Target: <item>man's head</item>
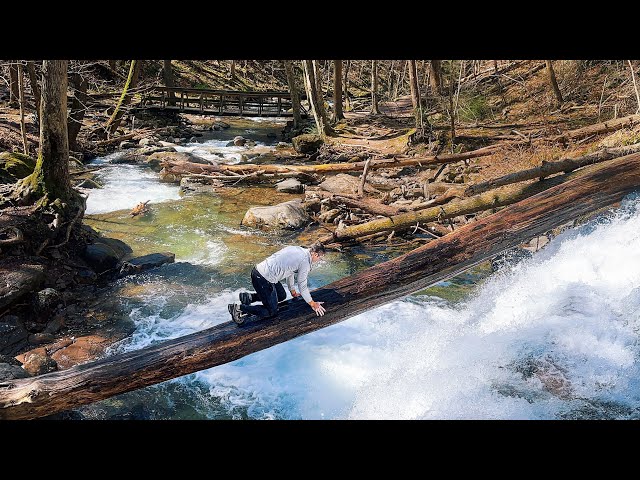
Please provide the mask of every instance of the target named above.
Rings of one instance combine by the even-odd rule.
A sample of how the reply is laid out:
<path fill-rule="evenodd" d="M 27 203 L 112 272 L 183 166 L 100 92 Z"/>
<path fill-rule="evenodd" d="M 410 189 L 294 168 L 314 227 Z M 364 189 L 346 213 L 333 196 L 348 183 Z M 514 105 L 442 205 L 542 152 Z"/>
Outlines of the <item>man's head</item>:
<path fill-rule="evenodd" d="M 316 263 L 321 260 L 324 256 L 325 252 L 325 248 L 323 244 L 319 242 L 315 242 L 317 243 L 312 244 L 310 248 L 309 249 L 311 256 L 312 263 Z"/>

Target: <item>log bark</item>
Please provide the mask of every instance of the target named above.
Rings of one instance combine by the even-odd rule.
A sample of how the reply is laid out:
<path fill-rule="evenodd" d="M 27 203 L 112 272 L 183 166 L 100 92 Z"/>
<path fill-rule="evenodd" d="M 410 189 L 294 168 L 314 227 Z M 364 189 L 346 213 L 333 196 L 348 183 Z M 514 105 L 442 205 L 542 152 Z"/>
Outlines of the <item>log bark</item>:
<path fill-rule="evenodd" d="M 342 203 L 351 208 L 358 208 L 373 215 L 392 216 L 399 214 L 402 210 L 398 208 L 384 204 L 374 199 L 360 198 L 348 195 L 337 195 L 330 192 L 316 191 L 314 194 L 321 198 L 328 198 L 337 202 Z"/>
<path fill-rule="evenodd" d="M 614 132 L 623 128 L 629 128 L 639 123 L 640 123 L 640 115 L 631 115 L 629 116 L 620 118 L 596 124 L 565 132 L 553 138 L 554 141 L 571 140 L 575 140 L 587 137 L 592 135 L 596 135 Z"/>
<path fill-rule="evenodd" d="M 230 321 L 211 328 L 135 351 L 115 355 L 69 369 L 31 378 L 0 381 L 0 419 L 24 419 L 40 417 L 73 408 L 236 360 L 250 354 L 334 324 L 427 287 L 457 274 L 531 238 L 587 213 L 613 204 L 640 186 L 640 154 L 634 154 L 608 163 L 592 166 L 588 173 L 563 185 L 557 186 L 457 230 L 408 253 L 317 289 L 313 293 L 314 300 L 325 302 L 327 313 L 319 318 L 304 302 L 294 301 L 273 320 L 247 322 L 242 328 Z"/>
<path fill-rule="evenodd" d="M 511 185 L 488 191 L 478 195 L 456 202 L 401 214 L 391 217 L 373 220 L 362 224 L 348 226 L 337 230 L 331 235 L 322 238 L 318 241 L 324 244 L 349 240 L 362 236 L 385 231 L 400 230 L 422 223 L 453 218 L 457 216 L 472 214 L 494 208 L 503 207 L 515 203 L 584 174 L 585 170 L 581 170 L 526 185 Z"/>
<path fill-rule="evenodd" d="M 166 161 L 161 165 L 170 169 L 175 169 L 175 173 L 194 173 L 203 174 L 208 173 L 231 172 L 246 174 L 258 171 L 271 174 L 294 172 L 302 172 L 312 174 L 337 173 L 341 172 L 362 171 L 367 161 L 360 162 L 327 164 L 309 165 L 245 164 L 229 165 L 211 165 L 186 162 Z M 456 162 L 468 159 L 491 155 L 495 150 L 491 148 L 483 148 L 478 150 L 457 154 L 384 160 L 372 160 L 369 168 L 373 170 L 383 168 L 393 168 L 416 165 L 426 167 Z"/>
<path fill-rule="evenodd" d="M 543 178 L 561 172 L 567 173 L 577 169 L 588 165 L 605 161 L 640 151 L 640 144 L 608 149 L 607 148 L 585 156 L 573 159 L 565 159 L 554 162 L 543 162 L 542 166 L 513 173 L 484 182 L 472 185 L 466 189 L 465 196 L 469 196 L 474 195 L 506 185 L 525 181 L 538 178 Z"/>

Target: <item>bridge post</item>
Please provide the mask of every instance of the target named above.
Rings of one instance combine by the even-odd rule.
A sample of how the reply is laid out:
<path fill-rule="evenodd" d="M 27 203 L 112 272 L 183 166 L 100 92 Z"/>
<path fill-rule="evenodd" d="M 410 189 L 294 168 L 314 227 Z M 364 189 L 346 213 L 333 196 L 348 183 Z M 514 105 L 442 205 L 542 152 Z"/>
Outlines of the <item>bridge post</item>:
<path fill-rule="evenodd" d="M 282 97 L 278 96 L 277 102 L 278 106 L 277 115 L 279 116 L 281 115 L 282 105 Z"/>

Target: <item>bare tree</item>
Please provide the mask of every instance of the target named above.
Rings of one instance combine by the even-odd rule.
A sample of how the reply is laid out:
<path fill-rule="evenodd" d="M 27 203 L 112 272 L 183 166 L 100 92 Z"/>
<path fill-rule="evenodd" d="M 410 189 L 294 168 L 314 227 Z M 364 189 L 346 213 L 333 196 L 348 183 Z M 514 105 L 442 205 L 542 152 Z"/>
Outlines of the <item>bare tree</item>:
<path fill-rule="evenodd" d="M 122 119 L 123 113 L 122 107 L 127 105 L 131 100 L 132 96 L 129 90 L 134 88 L 137 84 L 140 68 L 141 61 L 132 59 L 128 76 L 120 98 L 116 106 L 112 115 L 105 126 L 109 136 L 113 135 L 116 131 L 120 124 Z"/>
<path fill-rule="evenodd" d="M 344 70 L 344 89 L 345 105 L 348 111 L 350 109 L 349 86 L 349 78 L 348 76 L 351 64 L 351 60 L 347 60 L 345 69 Z"/>
<path fill-rule="evenodd" d="M 70 77 L 70 82 L 73 88 L 73 98 L 68 120 L 68 137 L 69 149 L 72 151 L 78 151 L 77 136 L 81 129 L 84 116 L 86 111 L 89 98 L 87 94 L 87 90 L 88 84 L 85 78 L 79 73 L 75 72 Z"/>
<path fill-rule="evenodd" d="M 302 119 L 301 118 L 301 113 L 300 98 L 299 91 L 293 67 L 292 61 L 288 60 L 284 60 L 285 71 L 289 88 L 291 94 L 293 115 L 294 121 L 294 130 L 300 127 Z"/>
<path fill-rule="evenodd" d="M 23 145 L 23 153 L 28 156 L 28 144 L 25 125 L 24 114 L 25 105 L 24 100 L 24 84 L 22 63 L 18 63 L 18 75 L 19 97 L 20 119 L 20 123 Z"/>
<path fill-rule="evenodd" d="M 332 133 L 333 131 L 330 125 L 330 121 L 325 107 L 324 92 L 323 92 L 320 69 L 316 60 L 313 60 L 312 63 L 313 67 L 313 71 L 316 83 L 316 91 L 318 102 L 318 107 L 319 113 L 323 120 L 326 130 L 327 126 Z"/>
<path fill-rule="evenodd" d="M 632 66 L 631 60 L 627 60 L 629 67 L 631 71 L 631 74 L 634 87 L 638 106 L 638 108 L 636 112 L 640 112 L 640 95 L 636 81 L 633 65 Z"/>
<path fill-rule="evenodd" d="M 12 61 L 9 65 L 10 87 L 10 97 L 9 102 L 11 106 L 18 106 L 19 100 L 18 72 L 17 65 L 16 61 Z"/>
<path fill-rule="evenodd" d="M 21 196 L 29 198 L 33 195 L 40 197 L 43 205 L 58 199 L 64 201 L 70 198 L 72 192 L 68 167 L 69 155 L 67 125 L 67 76 L 68 60 L 45 60 L 43 64 L 42 81 L 42 106 L 40 122 L 40 145 L 38 157 L 34 171 L 30 176 L 22 180 L 18 191 Z"/>
<path fill-rule="evenodd" d="M 36 71 L 34 61 L 27 61 L 27 70 L 31 87 L 32 92 L 34 97 L 34 101 L 37 113 L 37 117 L 40 118 L 40 100 L 41 96 L 40 89 L 38 84 Z"/>
<path fill-rule="evenodd" d="M 416 120 L 418 119 L 420 106 L 420 99 L 417 80 L 417 73 L 416 64 L 415 60 L 408 60 L 407 64 L 409 75 L 409 80 L 411 95 L 412 103 Z"/>
<path fill-rule="evenodd" d="M 334 68 L 334 83 L 333 92 L 334 110 L 333 121 L 336 122 L 345 118 L 343 113 L 342 100 L 342 60 L 333 60 Z"/>
<path fill-rule="evenodd" d="M 230 78 L 232 81 L 235 80 L 236 76 L 236 60 L 234 59 L 235 60 L 231 60 L 230 71 Z"/>
<path fill-rule="evenodd" d="M 442 79 L 442 71 L 441 60 L 430 60 L 430 82 L 433 95 L 441 95 Z"/>
<path fill-rule="evenodd" d="M 560 90 L 557 82 L 555 72 L 551 60 L 545 60 L 546 65 L 547 69 L 548 80 L 553 91 L 559 107 L 564 101 Z"/>
<path fill-rule="evenodd" d="M 167 88 L 173 88 L 175 85 L 172 66 L 171 64 L 171 60 L 163 60 L 163 79 L 164 83 Z M 176 103 L 174 91 L 168 91 L 168 102 L 170 106 L 175 106 Z"/>
<path fill-rule="evenodd" d="M 321 112 L 319 103 L 321 98 L 317 91 L 317 84 L 315 76 L 313 61 L 311 60 L 303 60 L 304 70 L 305 87 L 307 95 L 317 128 L 318 134 L 322 136 L 329 135 L 333 133 L 332 129 L 325 120 Z"/>
<path fill-rule="evenodd" d="M 380 114 L 378 103 L 378 97 L 377 95 L 378 85 L 377 60 L 372 60 L 371 81 L 372 108 L 371 113 L 375 115 Z"/>

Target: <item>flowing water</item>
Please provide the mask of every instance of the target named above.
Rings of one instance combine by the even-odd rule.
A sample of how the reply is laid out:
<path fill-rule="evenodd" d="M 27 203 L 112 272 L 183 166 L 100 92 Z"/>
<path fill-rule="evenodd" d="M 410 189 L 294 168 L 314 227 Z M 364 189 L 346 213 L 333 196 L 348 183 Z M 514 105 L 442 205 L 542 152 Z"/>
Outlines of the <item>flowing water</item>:
<path fill-rule="evenodd" d="M 226 364 L 80 408 L 87 418 L 255 418 L 259 419 L 384 418 L 410 419 L 487 418 L 543 419 L 550 418 L 640 418 L 640 374 L 637 361 L 640 354 L 640 196 L 630 195 L 620 208 L 558 236 L 530 259 L 491 274 L 486 265 L 425 290 L 327 328 Z M 176 186 L 157 183 L 153 173 L 139 167 L 111 165 L 102 171 L 103 190 L 90 192 L 88 224 L 133 246 L 135 254 L 167 250 L 176 252 L 176 263 L 117 282 L 112 293 L 127 300 L 126 307 L 137 328 L 133 335 L 111 348 L 111 353 L 132 350 L 229 321 L 226 304 L 237 299 L 237 293 L 249 287 L 248 274 L 254 263 L 284 245 L 305 240 L 295 234 L 274 237 L 238 226 L 248 206 L 283 201 L 297 196 L 274 193 L 274 189 L 248 188 L 216 196 L 181 197 Z M 344 254 L 333 253 L 309 275 L 312 289 L 401 253 L 393 250 L 372 249 Z M 216 138 L 182 147 L 203 155 L 212 154 L 233 163 L 241 152 Z M 242 123 L 247 138 L 282 128 L 277 122 Z M 151 199 L 152 214 L 131 219 L 126 213 L 142 198 Z"/>

